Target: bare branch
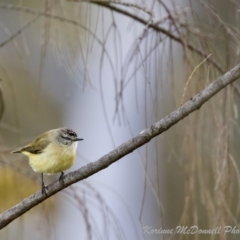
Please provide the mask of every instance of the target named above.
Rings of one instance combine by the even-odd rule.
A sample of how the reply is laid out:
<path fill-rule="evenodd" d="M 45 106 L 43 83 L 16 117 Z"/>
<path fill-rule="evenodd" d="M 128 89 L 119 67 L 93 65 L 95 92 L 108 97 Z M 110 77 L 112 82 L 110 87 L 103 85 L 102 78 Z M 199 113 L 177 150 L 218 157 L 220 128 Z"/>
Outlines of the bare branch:
<path fill-rule="evenodd" d="M 143 24 L 149 28 L 154 29 L 155 31 L 163 33 L 171 39 L 183 45 L 184 45 L 181 38 L 169 31 L 164 28 L 161 27 L 154 23 L 149 22 L 149 20 L 145 20 L 142 18 L 130 12 L 117 7 L 105 2 L 92 1 L 88 1 L 89 3 L 96 4 L 103 7 L 107 8 L 115 12 L 117 12 L 129 17 Z M 71 23 L 78 26 L 82 28 L 95 38 L 101 45 L 101 43 L 91 31 L 84 26 L 77 22 L 72 20 L 66 19 L 62 17 L 44 12 L 38 11 L 31 9 L 23 7 L 0 3 L 0 8 L 5 9 L 20 11 L 31 14 L 36 14 L 38 18 L 39 16 L 43 16 Z M 192 51 L 196 53 L 205 58 L 207 58 L 208 54 L 201 50 L 196 47 L 190 43 L 186 43 L 186 47 Z M 220 73 L 224 73 L 224 68 L 217 63 L 217 62 L 210 58 L 206 60 L 213 65 Z M 5 45 L 7 43 L 12 40 L 11 38 L 1 44 L 1 46 Z M 21 31 L 14 34 L 12 38 L 15 38 L 15 34 L 16 35 L 20 34 L 23 29 L 21 29 Z M 33 22 L 32 21 L 28 23 L 29 25 Z"/>
<path fill-rule="evenodd" d="M 12 41 L 14 39 L 26 29 L 40 17 L 43 15 L 39 14 L 38 15 L 33 18 L 33 19 L 23 26 L 15 33 L 12 35 L 5 41 L 1 43 L 0 44 L 0 48 L 4 46 L 8 43 Z M 54 4 L 53 4 L 47 8 L 47 10 L 51 8 Z"/>
<path fill-rule="evenodd" d="M 183 45 L 184 47 L 184 43 L 183 43 L 181 38 L 169 31 L 164 28 L 160 27 L 159 25 L 155 23 L 150 23 L 149 25 L 149 21 L 145 20 L 142 18 L 128 11 L 122 9 L 110 4 L 110 2 L 108 3 L 100 1 L 89 1 L 89 3 L 98 4 L 96 5 L 102 6 L 116 12 L 120 13 L 133 19 L 147 26 L 150 28 L 154 29 L 155 31 L 163 33 L 171 39 Z M 203 51 L 200 49 L 199 49 L 190 43 L 185 43 L 187 48 L 205 58 L 207 58 L 208 54 Z M 208 58 L 207 61 L 213 65 L 220 73 L 224 73 L 224 68 L 217 63 L 217 62 L 212 59 Z"/>
<path fill-rule="evenodd" d="M 164 132 L 194 111 L 198 109 L 207 101 L 225 87 L 236 80 L 240 77 L 240 64 L 239 64 L 222 76 L 217 79 L 206 88 L 192 98 L 181 107 L 168 115 L 162 119 L 158 122 L 154 124 L 149 128 L 142 131 L 139 135 L 124 143 L 98 160 L 94 162 L 90 163 L 76 171 L 72 172 L 68 174 L 64 177 L 64 183 L 62 186 L 59 182 L 55 182 L 48 186 L 48 195 L 46 196 L 42 195 L 40 191 L 23 200 L 23 201 L 18 204 L 0 215 L 0 230 L 6 226 L 11 222 L 32 208 L 58 192 L 67 187 L 94 174 L 103 169 L 106 168 L 124 156 L 130 153 L 145 144 L 158 135 Z"/>

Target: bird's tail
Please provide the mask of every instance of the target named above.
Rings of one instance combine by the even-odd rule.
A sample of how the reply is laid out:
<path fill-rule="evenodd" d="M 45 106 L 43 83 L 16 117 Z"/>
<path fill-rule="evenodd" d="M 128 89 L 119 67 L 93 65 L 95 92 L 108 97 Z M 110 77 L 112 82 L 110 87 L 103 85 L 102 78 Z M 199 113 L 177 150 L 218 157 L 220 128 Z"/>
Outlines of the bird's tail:
<path fill-rule="evenodd" d="M 21 149 L 17 149 L 17 150 L 11 152 L 12 154 L 15 153 L 21 153 L 22 152 Z"/>

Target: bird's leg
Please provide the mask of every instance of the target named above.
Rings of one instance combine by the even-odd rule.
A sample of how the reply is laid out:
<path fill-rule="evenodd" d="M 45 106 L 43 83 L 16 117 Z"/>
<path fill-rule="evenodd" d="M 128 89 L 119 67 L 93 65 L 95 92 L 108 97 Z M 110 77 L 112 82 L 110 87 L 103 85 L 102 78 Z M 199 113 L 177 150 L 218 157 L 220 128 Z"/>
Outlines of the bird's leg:
<path fill-rule="evenodd" d="M 59 178 L 59 182 L 62 184 L 64 184 L 64 179 L 63 181 L 64 173 L 65 172 L 61 172 L 61 174 Z"/>
<path fill-rule="evenodd" d="M 49 188 L 45 185 L 43 177 L 43 173 L 41 173 L 42 187 L 42 194 L 44 195 L 48 195 L 46 193 L 46 189 L 47 189 Z"/>

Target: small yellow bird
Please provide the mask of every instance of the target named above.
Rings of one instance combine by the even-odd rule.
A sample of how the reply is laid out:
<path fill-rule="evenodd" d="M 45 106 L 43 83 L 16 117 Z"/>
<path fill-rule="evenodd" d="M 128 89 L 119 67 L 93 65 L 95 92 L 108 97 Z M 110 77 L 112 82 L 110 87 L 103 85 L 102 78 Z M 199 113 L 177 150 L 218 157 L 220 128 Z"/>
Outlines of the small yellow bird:
<path fill-rule="evenodd" d="M 46 132 L 37 137 L 36 139 L 27 145 L 18 149 L 11 153 L 21 153 L 29 157 L 29 163 L 33 170 L 37 172 L 41 173 L 42 185 L 42 194 L 46 194 L 46 190 L 47 188 L 44 183 L 43 174 L 55 174 L 61 172 L 60 178 L 59 179 L 60 183 L 64 183 L 63 179 L 64 175 L 64 171 L 70 168 L 74 164 L 76 157 L 76 152 L 78 141 L 84 140 L 80 138 L 77 138 L 77 134 L 72 130 L 68 128 L 60 128 L 58 129 L 54 129 Z"/>

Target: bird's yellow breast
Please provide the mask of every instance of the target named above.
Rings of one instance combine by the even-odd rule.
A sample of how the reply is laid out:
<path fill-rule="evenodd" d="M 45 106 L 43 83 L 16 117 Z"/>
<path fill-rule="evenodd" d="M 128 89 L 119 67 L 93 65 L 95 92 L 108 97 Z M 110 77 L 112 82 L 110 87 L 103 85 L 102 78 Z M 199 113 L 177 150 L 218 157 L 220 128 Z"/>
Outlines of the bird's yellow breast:
<path fill-rule="evenodd" d="M 66 146 L 53 143 L 51 143 L 44 149 L 42 153 L 38 154 L 34 154 L 27 152 L 21 152 L 24 154 L 28 156 L 29 158 L 29 163 L 35 172 L 38 172 L 48 174 L 53 174 L 64 171 L 68 169 L 74 164 L 76 156 L 76 145 Z"/>

